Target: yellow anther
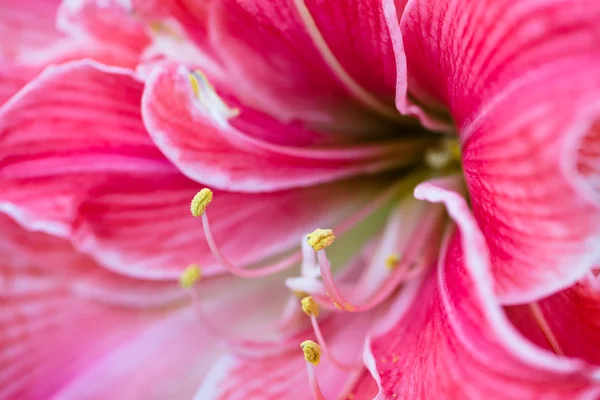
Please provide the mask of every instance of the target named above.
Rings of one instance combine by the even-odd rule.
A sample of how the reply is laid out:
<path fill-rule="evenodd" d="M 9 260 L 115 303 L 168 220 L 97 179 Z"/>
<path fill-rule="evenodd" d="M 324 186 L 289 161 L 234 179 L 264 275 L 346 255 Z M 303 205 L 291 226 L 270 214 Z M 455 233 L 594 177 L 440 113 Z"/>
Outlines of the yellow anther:
<path fill-rule="evenodd" d="M 191 73 L 187 76 L 190 82 L 191 87 L 195 97 L 198 98 L 200 97 L 200 87 L 199 82 L 197 77 L 195 73 Z"/>
<path fill-rule="evenodd" d="M 312 340 L 306 340 L 301 343 L 300 347 L 303 351 L 305 360 L 315 365 L 319 364 L 322 351 L 320 346 Z"/>
<path fill-rule="evenodd" d="M 225 124 L 227 120 L 236 117 L 240 114 L 240 109 L 233 107 L 229 107 L 218 94 L 213 86 L 205 75 L 200 70 L 196 70 L 189 73 L 188 78 L 194 95 L 205 112 L 209 113 L 212 118 L 221 124 Z"/>
<path fill-rule="evenodd" d="M 386 267 L 388 270 L 392 270 L 396 267 L 400 260 L 400 258 L 398 254 L 396 253 L 392 253 L 387 257 L 385 261 Z"/>
<path fill-rule="evenodd" d="M 320 311 L 319 306 L 311 296 L 307 296 L 307 297 L 302 298 L 301 303 L 302 309 L 307 315 L 311 316 L 318 317 Z"/>
<path fill-rule="evenodd" d="M 201 270 L 199 266 L 195 264 L 191 264 L 184 270 L 180 277 L 180 286 L 186 289 L 191 288 L 201 277 Z"/>
<path fill-rule="evenodd" d="M 209 188 L 204 188 L 198 192 L 194 197 L 191 202 L 191 212 L 194 217 L 198 217 L 202 215 L 206 208 L 213 198 L 213 193 Z"/>
<path fill-rule="evenodd" d="M 311 233 L 307 235 L 308 239 L 308 244 L 312 247 L 317 251 L 321 250 L 329 246 L 333 243 L 335 239 L 335 235 L 331 229 L 317 229 Z"/>

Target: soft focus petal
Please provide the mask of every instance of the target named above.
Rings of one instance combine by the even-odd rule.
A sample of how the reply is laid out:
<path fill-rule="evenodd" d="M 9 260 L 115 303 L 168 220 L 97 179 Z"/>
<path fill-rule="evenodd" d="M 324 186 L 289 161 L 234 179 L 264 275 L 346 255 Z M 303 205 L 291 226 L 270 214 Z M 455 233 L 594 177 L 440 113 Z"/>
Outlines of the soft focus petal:
<path fill-rule="evenodd" d="M 138 280 L 134 281 L 129 278 L 113 273 L 100 267 L 88 257 L 77 252 L 69 241 L 43 233 L 27 231 L 7 216 L 0 214 L 0 250 L 5 264 L 2 268 L 3 283 L 11 286 L 11 290 L 29 290 L 45 282 L 49 282 L 83 298 L 106 304 L 142 308 L 172 305 L 185 299 L 185 294 L 177 284 Z M 40 267 L 31 269 L 31 265 Z M 51 277 L 44 275 L 51 272 Z"/>
<path fill-rule="evenodd" d="M 580 358 L 596 365 L 600 364 L 600 340 L 598 339 L 600 331 L 600 289 L 596 276 L 587 276 L 582 281 L 563 291 L 537 302 L 543 320 L 537 319 L 531 305 L 523 305 L 507 307 L 506 311 L 513 324 L 527 337 L 539 346 L 554 350 L 540 323 L 545 323 L 560 351 L 567 356 Z"/>
<path fill-rule="evenodd" d="M 198 32 L 204 33 L 196 41 L 202 45 L 208 36 L 220 62 L 227 68 L 229 76 L 236 82 L 237 94 L 241 100 L 286 121 L 297 119 L 306 121 L 331 123 L 323 113 L 324 109 L 331 112 L 350 111 L 353 104 L 359 103 L 384 114 L 395 114 L 391 102 L 395 81 L 395 66 L 392 47 L 381 8 L 376 4 L 366 1 L 338 2 L 329 3 L 298 0 L 281 2 L 228 0 L 203 3 L 184 1 L 180 8 L 189 11 L 175 15 L 193 36 Z M 358 29 L 362 35 L 351 34 Z"/>
<path fill-rule="evenodd" d="M 420 287 L 412 307 L 405 308 L 400 318 L 388 331 L 370 338 L 370 347 L 375 364 L 373 372 L 381 387 L 377 399 L 427 399 L 431 398 L 502 399 L 532 399 L 594 398 L 600 391 L 598 384 L 592 381 L 588 367 L 579 361 L 567 358 L 560 358 L 533 346 L 515 331 L 496 304 L 492 289 L 484 240 L 460 195 L 451 191 L 451 187 L 444 181 L 430 183 L 416 189 L 416 196 L 435 202 L 445 202 L 451 216 L 458 223 L 459 229 L 446 237 L 445 251 L 438 265 L 422 283 L 417 281 L 412 284 Z"/>
<path fill-rule="evenodd" d="M 219 270 L 203 238 L 201 223 L 189 214 L 189 201 L 202 186 L 183 177 L 158 151 L 144 130 L 139 113 L 141 85 L 126 71 L 86 62 L 78 62 L 48 70 L 9 103 L 0 114 L 0 150 L 3 154 L 0 180 L 2 208 L 28 227 L 72 238 L 80 248 L 111 268 L 130 275 L 176 278 L 188 264 L 195 262 L 214 272 Z M 299 237 L 321 225 L 328 226 L 364 204 L 383 187 L 385 181 L 369 179 L 305 189 L 252 195 L 215 191 L 215 200 L 210 209 L 213 233 L 224 254 L 234 262 L 247 264 L 297 245 Z M 265 230 L 257 236 L 257 228 Z"/>
<path fill-rule="evenodd" d="M 70 397 L 63 390 L 88 375 L 93 375 L 93 380 L 86 383 L 77 398 L 107 398 L 101 390 L 118 390 L 132 399 L 146 399 L 149 393 L 160 393 L 169 398 L 187 388 L 189 394 L 196 388 L 204 370 L 198 365 L 208 361 L 210 344 L 190 308 L 178 311 L 167 317 L 166 312 L 174 310 L 173 306 L 181 304 L 183 294 L 177 285 L 135 280 L 113 274 L 99 267 L 85 256 L 76 253 L 70 243 L 55 237 L 26 231 L 2 214 L 0 218 L 0 251 L 3 255 L 0 268 L 0 398 L 39 399 L 57 395 L 61 398 Z M 144 364 L 143 356 L 153 357 L 154 362 Z M 117 383 L 115 375 L 119 375 L 122 380 Z M 155 354 L 162 354 L 157 363 Z M 125 361 L 130 362 L 124 371 Z"/>
<path fill-rule="evenodd" d="M 462 143 L 463 164 L 474 213 L 490 247 L 497 294 L 504 303 L 518 303 L 542 297 L 569 286 L 582 277 L 598 260 L 600 253 L 598 244 L 600 215 L 598 208 L 597 169 L 599 158 L 597 153 L 600 81 L 598 40 L 600 36 L 597 20 L 600 15 L 600 3 L 593 1 L 490 1 L 448 0 L 431 4 L 426 1 L 408 1 L 401 18 L 401 26 L 407 63 L 409 93 L 423 103 L 447 107 L 457 126 Z"/>
<path fill-rule="evenodd" d="M 58 29 L 73 36 L 84 35 L 89 35 L 99 40 L 113 43 L 139 52 L 151 42 L 144 22 L 136 17 L 133 12 L 124 1 L 118 0 L 64 0 L 56 16 Z"/>
<path fill-rule="evenodd" d="M 425 147 L 426 141 L 416 139 L 347 148 L 309 148 L 331 140 L 327 135 L 306 130 L 296 125 L 285 125 L 263 114 L 237 103 L 224 105 L 209 83 L 200 78 L 199 95 L 202 100 L 196 98 L 186 69 L 166 69 L 149 78 L 143 100 L 143 113 L 146 126 L 160 148 L 186 175 L 196 180 L 221 189 L 248 191 L 270 191 L 325 182 L 357 174 L 371 173 L 415 162 Z M 228 115 L 234 107 L 241 111 L 240 117 Z"/>
<path fill-rule="evenodd" d="M 0 1 L 0 36 L 7 39 L 0 42 L 0 106 L 32 79 L 47 65 L 85 58 L 91 58 L 106 64 L 133 68 L 138 62 L 138 56 L 144 44 L 138 31 L 133 32 L 132 19 L 116 12 L 114 4 L 109 7 L 104 7 L 100 13 L 90 13 L 93 1 L 80 2 L 76 1 L 64 2 L 61 8 L 64 21 L 65 10 L 85 6 L 87 17 L 94 16 L 98 17 L 99 21 L 91 21 L 89 17 L 86 22 L 98 25 L 100 21 L 112 26 L 109 33 L 105 31 L 103 36 L 95 36 L 71 29 L 72 36 L 66 36 L 55 28 L 56 15 L 61 1 L 40 1 L 36 0 L 20 1 L 7 1 Z M 127 33 L 131 36 L 138 35 L 135 46 L 126 46 L 122 42 L 133 44 L 134 39 L 129 37 Z M 119 39 L 115 40 L 117 32 L 121 32 Z M 138 22 L 136 28 L 144 29 Z M 122 24 L 124 18 L 127 22 Z"/>
<path fill-rule="evenodd" d="M 308 381 L 306 365 L 300 346 L 301 341 L 311 338 L 312 334 L 307 333 L 306 337 L 300 338 L 289 351 L 284 349 L 280 354 L 246 358 L 226 356 L 216 363 L 196 394 L 195 399 L 254 399 L 269 400 L 294 398 L 309 400 L 313 398 Z M 343 362 L 349 364 L 355 361 L 359 365 L 361 347 L 370 319 L 367 315 L 357 316 L 340 315 L 329 318 L 322 326 L 322 330 L 332 352 Z M 347 390 L 347 385 L 361 369 L 352 372 L 341 370 L 331 363 L 323 354 L 319 365 L 315 367 L 322 391 L 326 398 L 337 398 Z"/>

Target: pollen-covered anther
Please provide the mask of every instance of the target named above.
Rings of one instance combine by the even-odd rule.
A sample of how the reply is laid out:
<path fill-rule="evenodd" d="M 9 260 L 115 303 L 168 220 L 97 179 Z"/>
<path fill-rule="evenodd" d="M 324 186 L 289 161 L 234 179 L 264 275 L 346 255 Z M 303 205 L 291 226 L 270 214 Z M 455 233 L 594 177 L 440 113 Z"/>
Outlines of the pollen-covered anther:
<path fill-rule="evenodd" d="M 318 251 L 330 246 L 335 240 L 335 235 L 331 229 L 320 229 L 320 228 L 307 235 L 308 240 L 308 244 L 316 251 Z"/>
<path fill-rule="evenodd" d="M 320 310 L 318 303 L 310 296 L 309 296 L 302 298 L 301 302 L 302 310 L 309 316 L 311 316 L 318 317 Z"/>
<path fill-rule="evenodd" d="M 202 274 L 199 266 L 195 264 L 191 264 L 184 270 L 180 277 L 179 283 L 182 288 L 189 289 L 200 279 Z"/>
<path fill-rule="evenodd" d="M 320 346 L 315 342 L 311 340 L 304 340 L 300 346 L 304 354 L 304 357 L 306 361 L 314 365 L 318 365 L 319 364 L 322 351 Z"/>
<path fill-rule="evenodd" d="M 194 217 L 198 217 L 202 215 L 206 209 L 206 208 L 213 198 L 213 193 L 209 188 L 204 188 L 198 192 L 194 197 L 191 202 L 191 206 L 190 208 L 191 212 Z"/>
<path fill-rule="evenodd" d="M 392 270 L 397 266 L 400 260 L 400 256 L 396 253 L 392 253 L 386 258 L 385 263 L 386 268 L 391 271 Z"/>

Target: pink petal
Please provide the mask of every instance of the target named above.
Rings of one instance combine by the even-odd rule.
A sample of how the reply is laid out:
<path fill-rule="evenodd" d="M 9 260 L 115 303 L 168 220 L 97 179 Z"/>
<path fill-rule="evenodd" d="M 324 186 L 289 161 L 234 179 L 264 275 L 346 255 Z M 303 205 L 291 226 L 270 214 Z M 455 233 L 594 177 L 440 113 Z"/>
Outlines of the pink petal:
<path fill-rule="evenodd" d="M 305 361 L 299 346 L 302 340 L 309 339 L 312 335 L 304 337 L 299 339 L 293 348 L 275 355 L 268 355 L 243 359 L 238 357 L 225 356 L 216 363 L 196 394 L 195 399 L 253 399 L 270 400 L 290 398 L 290 388 L 294 388 L 294 400 L 313 399 L 308 380 Z M 351 363 L 359 358 L 362 344 L 370 319 L 364 316 L 339 315 L 329 319 L 322 329 L 331 350 L 342 362 Z M 361 371 L 361 369 L 351 372 L 340 370 L 323 355 L 320 364 L 316 367 L 317 377 L 321 384 L 321 388 L 326 398 L 339 398 L 347 389 L 347 384 L 352 382 Z"/>
<path fill-rule="evenodd" d="M 236 94 L 242 101 L 285 121 L 298 120 L 332 123 L 322 111 L 351 113 L 355 104 L 359 103 L 393 118 L 396 111 L 390 103 L 394 92 L 395 68 L 392 45 L 382 11 L 378 6 L 368 1 L 339 2 L 328 4 L 312 0 L 278 3 L 259 1 L 228 0 L 200 6 L 195 2 L 185 1 L 180 8 L 189 10 L 176 15 L 192 36 L 201 31 L 202 36 L 195 38 L 200 45 L 205 45 L 207 36 L 218 59 L 227 69 L 237 88 Z M 354 35 L 357 30 L 362 35 Z"/>
<path fill-rule="evenodd" d="M 123 1 L 117 0 L 69 0 L 63 2 L 57 14 L 57 25 L 60 30 L 73 36 L 82 35 L 89 35 L 103 41 L 111 42 L 138 52 L 151 42 L 145 25 L 140 19 L 135 17 L 132 10 L 125 5 Z"/>
<path fill-rule="evenodd" d="M 141 86 L 127 71 L 87 62 L 77 62 L 48 70 L 10 102 L 0 114 L 0 154 L 4 154 L 0 176 L 0 206 L 27 227 L 72 238 L 77 246 L 110 268 L 129 275 L 174 278 L 191 262 L 200 263 L 209 273 L 221 271 L 210 254 L 199 221 L 190 216 L 189 207 L 191 199 L 202 186 L 185 178 L 163 157 L 145 132 L 139 113 Z M 213 233 L 224 254 L 234 262 L 248 264 L 298 245 L 302 235 L 320 226 L 329 226 L 365 203 L 386 184 L 383 180 L 355 181 L 305 189 L 252 195 L 215 191 L 215 200 L 210 209 Z M 266 220 L 270 225 L 257 237 L 257 227 L 263 227 Z"/>
<path fill-rule="evenodd" d="M 437 267 L 421 281 L 414 281 L 409 291 L 415 290 L 418 295 L 410 307 L 405 307 L 399 319 L 382 333 L 370 338 L 370 348 L 374 363 L 371 370 L 381 386 L 377 399 L 421 399 L 442 398 L 531 399 L 595 398 L 600 392 L 600 387 L 593 380 L 588 366 L 577 360 L 557 357 L 530 344 L 514 330 L 494 300 L 484 239 L 461 196 L 451 191 L 451 185 L 444 181 L 427 184 L 416 189 L 417 196 L 436 202 L 443 201 L 461 230 L 448 234 L 444 246 L 444 254 Z"/>
<path fill-rule="evenodd" d="M 597 101 L 600 83 L 598 40 L 600 31 L 596 22 L 600 12 L 599 2 L 582 0 L 574 2 L 564 0 L 520 2 L 455 0 L 432 5 L 425 1 L 409 1 L 401 19 L 408 74 L 408 92 L 421 102 L 448 108 L 458 128 L 463 145 L 463 164 L 474 213 L 490 247 L 497 294 L 504 303 L 520 303 L 543 297 L 569 286 L 582 277 L 600 259 L 597 173 L 597 124 L 600 108 Z"/>
<path fill-rule="evenodd" d="M 139 104 L 142 87 L 128 71 L 99 65 L 92 62 L 82 61 L 48 69 L 31 83 L 0 110 L 0 153 L 2 157 L 0 179 L 2 207 L 25 225 L 65 236 L 76 217 L 82 195 L 98 184 L 134 174 L 177 174 L 175 170 L 154 146 L 144 131 L 139 112 Z"/>
<path fill-rule="evenodd" d="M 134 49 L 123 46 L 121 42 L 126 37 L 122 34 L 118 40 L 114 40 L 115 29 L 111 29 L 111 37 L 92 38 L 75 31 L 73 37 L 67 37 L 55 28 L 55 21 L 60 2 L 52 0 L 48 1 L 37 0 L 15 1 L 0 1 L 0 37 L 11 38 L 0 43 L 0 106 L 40 72 L 47 65 L 75 59 L 91 58 L 107 64 L 129 67 L 135 66 L 140 48 Z M 110 16 L 114 27 L 122 27 L 123 16 L 105 12 L 104 17 Z M 73 2 L 63 2 L 61 16 L 70 7 L 77 6 L 77 1 Z M 88 11 L 92 7 L 89 0 L 86 5 Z"/>
<path fill-rule="evenodd" d="M 232 98 L 225 99 L 227 107 L 241 109 L 239 117 L 233 116 L 219 103 L 204 104 L 195 98 L 186 69 L 167 69 L 157 73 L 149 79 L 143 101 L 143 114 L 148 130 L 164 153 L 189 177 L 221 189 L 241 191 L 269 191 L 326 182 L 357 174 L 372 173 L 410 163 L 415 161 L 426 144 L 423 140 L 407 140 L 376 145 L 367 145 L 343 148 L 310 148 L 331 141 L 331 137 L 290 124 L 284 125 L 261 113 L 240 104 Z M 207 87 L 201 88 L 203 96 L 218 96 L 206 82 Z"/>
<path fill-rule="evenodd" d="M 181 304 L 181 291 L 176 285 L 134 280 L 113 274 L 100 268 L 86 257 L 76 253 L 67 241 L 43 234 L 27 232 L 6 217 L 0 215 L 0 250 L 3 256 L 0 267 L 0 398 L 37 399 L 63 395 L 63 389 L 91 374 L 95 378 L 84 385 L 86 398 L 93 398 L 103 390 L 118 390 L 130 394 L 129 398 L 148 398 L 145 393 L 175 393 L 186 388 L 191 394 L 203 377 L 202 363 L 208 362 L 207 352 L 211 347 L 191 309 L 175 312 L 173 307 Z M 165 310 L 170 310 L 173 314 L 165 318 Z M 153 357 L 153 362 L 147 363 L 144 357 Z M 110 366 L 108 360 L 119 360 Z M 122 369 L 127 360 L 129 369 Z"/>
<path fill-rule="evenodd" d="M 600 330 L 600 289 L 596 276 L 589 275 L 580 282 L 565 290 L 544 299 L 539 300 L 537 304 L 542 314 L 543 321 L 547 324 L 553 339 L 566 356 L 577 357 L 594 364 L 600 364 L 600 342 L 598 338 Z M 520 305 L 506 308 L 507 314 L 515 326 L 527 337 L 539 346 L 553 350 L 547 337 L 534 316 L 530 305 Z"/>
<path fill-rule="evenodd" d="M 79 296 L 83 299 L 88 299 L 104 304 L 143 308 L 172 305 L 185 299 L 186 295 L 177 284 L 140 280 L 134 281 L 126 277 L 115 274 L 100 267 L 87 256 L 77 253 L 69 241 L 43 233 L 27 231 L 5 215 L 0 214 L 0 251 L 3 256 L 4 265 L 1 271 L 7 285 L 4 289 L 5 295 L 15 290 L 15 294 L 25 294 L 45 281 Z"/>

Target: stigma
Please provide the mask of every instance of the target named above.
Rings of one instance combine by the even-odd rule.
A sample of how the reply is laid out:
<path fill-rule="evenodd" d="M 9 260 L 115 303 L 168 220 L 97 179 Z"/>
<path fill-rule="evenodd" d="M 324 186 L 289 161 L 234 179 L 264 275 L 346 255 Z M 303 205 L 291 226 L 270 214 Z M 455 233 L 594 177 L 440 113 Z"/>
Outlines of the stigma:
<path fill-rule="evenodd" d="M 318 365 L 320 361 L 321 353 L 321 348 L 318 344 L 311 340 L 304 340 L 300 346 L 303 352 L 305 360 L 310 363 L 314 365 Z"/>
<path fill-rule="evenodd" d="M 209 188 L 204 188 L 198 192 L 194 197 L 191 202 L 191 206 L 190 208 L 191 212 L 194 217 L 198 217 L 202 215 L 213 198 L 213 193 Z"/>
<path fill-rule="evenodd" d="M 182 288 L 187 289 L 191 288 L 201 277 L 202 274 L 199 266 L 195 264 L 191 264 L 184 270 L 180 277 L 179 283 Z"/>
<path fill-rule="evenodd" d="M 317 229 L 311 233 L 307 235 L 308 240 L 308 244 L 316 251 L 318 251 L 328 247 L 335 241 L 335 236 L 331 229 Z"/>

